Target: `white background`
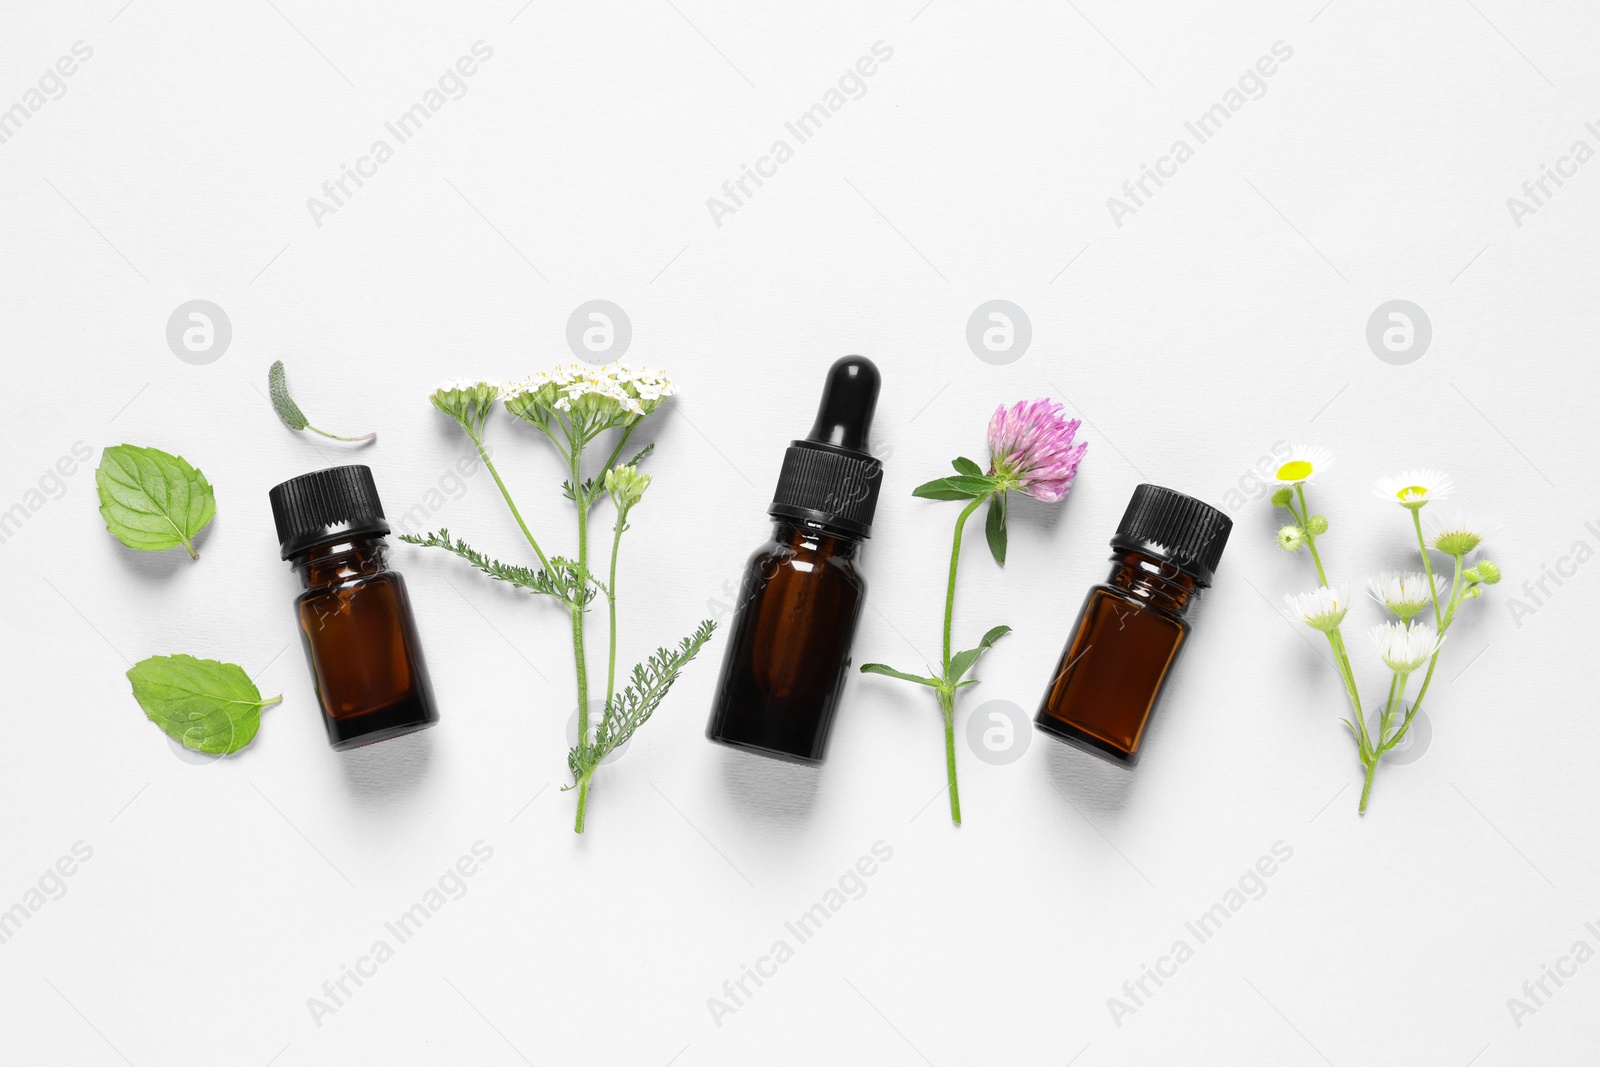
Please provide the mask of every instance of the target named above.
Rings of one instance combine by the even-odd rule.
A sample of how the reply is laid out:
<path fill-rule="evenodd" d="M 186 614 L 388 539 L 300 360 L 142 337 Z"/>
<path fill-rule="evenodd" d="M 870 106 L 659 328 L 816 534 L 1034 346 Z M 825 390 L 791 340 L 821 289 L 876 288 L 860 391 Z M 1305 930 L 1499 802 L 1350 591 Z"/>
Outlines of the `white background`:
<path fill-rule="evenodd" d="M 1600 963 L 1586 963 L 1518 1026 L 1506 1002 L 1600 924 L 1592 682 L 1595 513 L 1592 430 L 1600 163 L 1583 168 L 1518 227 L 1505 203 L 1598 120 L 1594 14 L 1578 6 L 1472 2 L 979 5 L 949 0 L 755 7 L 712 3 L 411 5 L 102 0 L 0 8 L 0 107 L 10 107 L 80 39 L 94 55 L 0 150 L 5 467 L 0 502 L 28 516 L 0 548 L 6 623 L 0 786 L 0 909 L 19 902 L 79 840 L 94 854 L 0 951 L 0 1053 L 8 1064 L 633 1064 L 1574 1064 L 1591 1062 Z M 562 733 L 575 701 L 563 614 L 434 555 L 400 545 L 443 714 L 435 731 L 342 756 L 327 748 L 293 627 L 294 576 L 277 558 L 265 492 L 280 479 L 342 461 L 371 463 L 392 516 L 444 485 L 433 521 L 511 558 L 520 541 L 488 477 L 448 481 L 466 441 L 424 398 L 446 376 L 509 378 L 567 359 L 566 318 L 594 297 L 622 305 L 635 326 L 629 358 L 667 367 L 683 390 L 654 421 L 656 481 L 623 548 L 623 654 L 628 663 L 718 608 L 757 543 L 785 443 L 808 428 L 823 368 L 847 351 L 877 359 L 886 382 L 874 436 L 887 468 L 856 655 L 914 669 L 934 657 L 953 505 L 912 500 L 911 487 L 982 451 L 985 419 L 998 402 L 1054 394 L 1085 420 L 1088 457 L 1065 505 L 1015 507 L 1007 569 L 969 541 L 957 611 L 957 639 L 1010 623 L 959 711 L 1004 699 L 1031 713 L 1133 485 L 1150 479 L 1234 508 L 1234 537 L 1136 771 L 1125 774 L 1034 733 L 1023 759 L 997 767 L 960 750 L 966 826 L 947 821 L 938 715 L 926 692 L 852 674 L 825 769 L 816 774 L 722 750 L 703 739 L 720 635 L 619 762 L 599 774 L 586 837 L 572 835 Z M 1280 553 L 1250 471 L 1278 442 L 1320 441 L 1339 461 L 1315 494 L 1335 577 L 1411 563 L 1404 513 L 1371 497 L 1373 479 L 1412 465 L 1445 467 L 1467 508 L 1505 520 L 1491 547 L 1508 580 L 1468 609 L 1445 649 L 1424 759 L 1382 770 L 1365 819 L 1339 684 L 1324 651 L 1278 613 L 1281 593 L 1314 585 L 1308 559 Z M 179 651 L 241 663 L 280 704 L 237 757 L 186 763 L 140 711 L 122 674 L 132 660 Z M 124 550 L 95 514 L 98 449 L 124 440 L 183 453 L 216 485 L 218 512 L 197 562 Z M 1115 226 L 1106 204 L 1280 40 L 1294 56 L 1144 207 Z M 480 39 L 494 58 L 320 228 L 306 205 Z M 479 840 L 494 851 L 466 888 L 319 1026 L 307 1004 Z M 705 205 L 881 39 L 894 56 L 720 228 Z M 852 900 L 719 1027 L 707 1005 L 880 840 L 894 852 Z M 550 448 L 502 416 L 489 437 L 541 537 L 571 549 L 570 522 Z M 967 349 L 966 318 L 993 297 L 1027 309 L 1035 339 L 1019 361 L 991 367 Z M 235 336 L 221 360 L 193 367 L 167 348 L 167 316 L 195 297 L 225 308 Z M 1423 359 L 1393 367 L 1367 348 L 1367 316 L 1392 298 L 1423 306 L 1435 333 Z M 288 432 L 262 395 L 278 357 L 314 423 L 381 438 L 359 451 Z M 1279 842 L 1293 855 L 1207 944 L 1185 930 Z M 1183 937 L 1196 954 L 1119 1026 L 1107 1002 Z M 1384 683 L 1363 631 L 1380 613 L 1364 602 L 1347 627 L 1370 701 Z M 96 458 L 30 497 L 77 441 Z M 1520 588 L 1548 564 L 1569 574 L 1534 602 Z"/>

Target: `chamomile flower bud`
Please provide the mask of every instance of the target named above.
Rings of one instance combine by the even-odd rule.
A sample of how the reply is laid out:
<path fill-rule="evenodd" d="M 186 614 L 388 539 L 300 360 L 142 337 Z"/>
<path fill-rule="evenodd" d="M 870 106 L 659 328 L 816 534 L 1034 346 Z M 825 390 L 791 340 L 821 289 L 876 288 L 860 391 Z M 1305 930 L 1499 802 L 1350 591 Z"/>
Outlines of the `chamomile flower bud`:
<path fill-rule="evenodd" d="M 1333 587 L 1323 586 L 1306 593 L 1285 595 L 1290 616 L 1321 632 L 1330 632 L 1338 627 L 1348 611 L 1348 589 L 1342 583 Z"/>
<path fill-rule="evenodd" d="M 1293 500 L 1293 491 L 1291 487 L 1283 486 L 1274 491 L 1271 497 L 1271 502 L 1274 507 L 1285 507 Z"/>
<path fill-rule="evenodd" d="M 1368 581 L 1368 589 L 1371 596 L 1405 623 L 1431 605 L 1434 597 L 1427 576 L 1421 572 L 1384 572 Z"/>
<path fill-rule="evenodd" d="M 619 512 L 626 512 L 638 503 L 651 482 L 653 476 L 639 472 L 636 466 L 626 465 L 608 469 L 605 474 L 604 485 Z"/>
<path fill-rule="evenodd" d="M 1328 521 L 1324 516 L 1318 515 L 1313 515 L 1307 522 L 1306 530 L 1313 536 L 1318 536 L 1327 532 L 1329 525 Z"/>
<path fill-rule="evenodd" d="M 1476 567 L 1482 582 L 1489 585 L 1497 584 L 1502 578 L 1501 568 L 1487 560 L 1480 560 Z"/>
<path fill-rule="evenodd" d="M 1276 539 L 1279 547 L 1286 551 L 1293 552 L 1301 548 L 1305 543 L 1305 535 L 1299 526 L 1291 524 L 1280 528 L 1276 535 Z"/>
<path fill-rule="evenodd" d="M 1429 623 L 1406 624 L 1398 622 L 1384 622 L 1376 625 L 1370 632 L 1372 640 L 1381 658 L 1390 669 L 1398 674 L 1409 674 L 1421 668 L 1438 650 L 1443 640 Z"/>
<path fill-rule="evenodd" d="M 1426 523 L 1427 543 L 1437 550 L 1456 558 L 1463 558 L 1478 548 L 1498 524 L 1480 520 L 1473 520 L 1459 512 L 1449 518 L 1432 520 Z"/>

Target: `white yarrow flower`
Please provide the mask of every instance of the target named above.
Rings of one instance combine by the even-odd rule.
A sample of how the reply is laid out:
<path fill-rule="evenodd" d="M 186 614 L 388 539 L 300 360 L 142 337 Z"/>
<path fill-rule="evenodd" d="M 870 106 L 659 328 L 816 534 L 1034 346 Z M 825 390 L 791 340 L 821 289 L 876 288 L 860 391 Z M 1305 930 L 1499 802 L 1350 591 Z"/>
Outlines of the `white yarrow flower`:
<path fill-rule="evenodd" d="M 1287 594 L 1285 598 L 1290 616 L 1321 632 L 1329 632 L 1338 627 L 1348 611 L 1348 589 L 1341 583 L 1333 587 L 1321 586 L 1311 591 L 1299 594 Z"/>
<path fill-rule="evenodd" d="M 1443 640 L 1429 623 L 1406 624 L 1392 621 L 1378 624 L 1370 632 L 1372 640 L 1385 664 L 1393 671 L 1400 674 L 1409 674 L 1421 668 L 1438 650 Z"/>

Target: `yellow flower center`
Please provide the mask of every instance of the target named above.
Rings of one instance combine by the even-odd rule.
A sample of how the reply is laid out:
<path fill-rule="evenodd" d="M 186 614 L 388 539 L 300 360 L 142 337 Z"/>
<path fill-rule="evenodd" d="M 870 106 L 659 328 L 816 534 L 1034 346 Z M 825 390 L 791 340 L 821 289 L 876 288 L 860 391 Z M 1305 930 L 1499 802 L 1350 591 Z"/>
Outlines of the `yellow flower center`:
<path fill-rule="evenodd" d="M 1313 471 L 1312 463 L 1302 460 L 1293 460 L 1281 466 L 1277 472 L 1277 479 L 1284 482 L 1296 482 L 1303 481 L 1311 475 Z"/>
<path fill-rule="evenodd" d="M 1397 492 L 1397 498 L 1402 501 L 1427 496 L 1428 488 L 1421 486 L 1414 485 L 1403 488 Z"/>

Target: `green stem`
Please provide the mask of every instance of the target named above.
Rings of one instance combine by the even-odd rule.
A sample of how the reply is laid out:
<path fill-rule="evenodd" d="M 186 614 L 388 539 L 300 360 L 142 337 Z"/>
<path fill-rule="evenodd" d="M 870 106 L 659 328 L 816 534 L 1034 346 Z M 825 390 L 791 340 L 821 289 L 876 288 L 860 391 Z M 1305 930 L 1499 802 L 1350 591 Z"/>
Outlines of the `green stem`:
<path fill-rule="evenodd" d="M 1316 537 L 1309 529 L 1310 512 L 1303 488 L 1303 483 L 1296 483 L 1295 492 L 1301 504 L 1300 526 L 1305 533 L 1306 543 L 1316 568 L 1320 583 L 1323 587 L 1328 585 L 1326 576 L 1322 562 L 1316 548 Z"/>
<path fill-rule="evenodd" d="M 949 796 L 952 822 L 958 826 L 962 823 L 955 757 L 954 728 L 954 694 L 941 689 L 937 694 L 943 719 Z"/>
<path fill-rule="evenodd" d="M 548 560 L 521 515 L 504 482 L 494 465 L 480 437 L 471 430 L 463 426 L 476 448 L 483 463 L 494 479 L 509 509 L 513 515 L 521 530 L 547 572 L 552 573 Z"/>
<path fill-rule="evenodd" d="M 577 602 L 571 607 L 572 629 L 579 716 L 578 729 L 578 748 L 581 756 L 587 756 L 589 745 L 588 677 L 584 625 L 585 606 Z M 580 582 L 588 583 L 588 518 L 589 502 L 586 495 L 580 492 L 581 475 L 582 443 L 573 443 L 571 447 L 570 464 L 574 499 L 577 507 L 578 545 L 577 569 Z M 589 783 L 586 778 L 580 781 L 575 832 L 582 834 Z"/>
<path fill-rule="evenodd" d="M 334 434 L 309 424 L 307 424 L 306 428 L 329 439 L 350 442 L 375 441 L 377 436 L 376 432 L 355 436 L 346 436 Z"/>
<path fill-rule="evenodd" d="M 1444 622 L 1444 617 L 1440 609 L 1431 561 L 1424 537 L 1420 519 L 1420 508 L 1411 508 L 1416 535 L 1430 588 L 1430 592 L 1435 613 L 1435 622 L 1441 633 Z M 1459 572 L 1459 558 L 1456 565 Z"/>
<path fill-rule="evenodd" d="M 575 827 L 575 832 L 579 834 L 584 833 L 586 805 L 591 776 L 585 776 L 578 782 L 578 803 Z"/>
<path fill-rule="evenodd" d="M 1358 813 L 1364 815 L 1368 803 L 1378 761 L 1376 754 L 1370 761 L 1365 761 L 1365 781 L 1359 804 Z"/>
<path fill-rule="evenodd" d="M 943 626 L 943 668 L 947 682 L 951 657 L 953 609 L 956 586 L 957 570 L 965 522 L 987 497 L 977 497 L 960 513 L 955 528 L 948 577 L 946 601 Z M 954 787 L 954 777 L 952 769 L 952 790 Z"/>
<path fill-rule="evenodd" d="M 618 511 L 611 554 L 608 581 L 606 588 L 609 614 L 609 650 L 606 697 L 608 707 L 614 695 L 614 684 L 617 653 L 617 599 L 616 595 L 617 567 L 621 536 L 626 528 L 626 511 Z"/>
<path fill-rule="evenodd" d="M 1399 730 L 1383 751 L 1391 750 L 1403 739 L 1421 706 L 1430 684 L 1442 649 L 1442 644 L 1430 659 L 1427 671 L 1417 697 L 1408 711 Z M 1439 631 L 1441 635 L 1447 631 L 1453 621 L 1456 611 L 1460 604 L 1459 594 L 1463 560 L 1458 556 L 1455 561 L 1450 599 Z"/>
<path fill-rule="evenodd" d="M 1345 685 L 1347 695 L 1351 703 L 1359 734 L 1363 755 L 1371 749 L 1370 737 L 1367 731 L 1357 685 L 1354 678 L 1347 649 L 1343 641 L 1341 630 L 1336 627 L 1326 635 L 1336 659 L 1336 666 Z"/>

